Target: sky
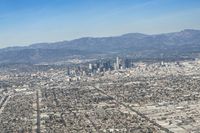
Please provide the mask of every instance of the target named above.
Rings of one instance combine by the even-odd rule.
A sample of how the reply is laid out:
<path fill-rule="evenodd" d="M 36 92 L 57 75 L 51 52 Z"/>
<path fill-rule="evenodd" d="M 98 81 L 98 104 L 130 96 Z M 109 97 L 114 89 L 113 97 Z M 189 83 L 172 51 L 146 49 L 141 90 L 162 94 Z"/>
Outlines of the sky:
<path fill-rule="evenodd" d="M 0 48 L 15 46 L 24 46 L 36 43 L 48 42 L 52 42 L 75 39 L 77 38 L 90 36 L 91 37 L 114 36 L 123 34 L 136 32 L 150 34 L 155 34 L 179 31 L 186 29 L 200 29 L 200 0 L 0 0 Z"/>

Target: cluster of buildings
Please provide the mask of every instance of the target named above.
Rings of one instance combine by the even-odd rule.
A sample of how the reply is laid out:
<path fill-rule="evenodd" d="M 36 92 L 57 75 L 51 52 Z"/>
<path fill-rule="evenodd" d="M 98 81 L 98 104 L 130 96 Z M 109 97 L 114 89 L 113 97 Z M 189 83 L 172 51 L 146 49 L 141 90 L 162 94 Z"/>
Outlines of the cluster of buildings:
<path fill-rule="evenodd" d="M 71 77 L 66 75 L 68 67 L 60 67 L 24 72 L 16 71 L 12 72 L 6 71 L 0 71 L 0 131 L 5 132 L 39 132 L 43 133 L 47 132 L 62 133 L 68 132 L 70 133 L 79 132 L 83 133 L 94 132 L 142 132 L 157 133 L 172 132 L 177 133 L 198 132 L 200 123 L 199 102 L 200 104 L 200 61 L 162 62 L 155 63 L 135 62 L 133 68 L 132 61 L 128 61 L 118 58 L 114 61 L 95 62 L 79 67 L 80 71 L 85 70 L 89 73 L 97 73 L 99 68 L 102 74 L 92 76 L 89 74 L 82 75 L 79 80 L 69 82 Z M 70 69 L 68 74 L 72 76 L 72 69 Z"/>
<path fill-rule="evenodd" d="M 126 59 L 128 58 L 121 59 L 118 57 L 117 56 L 115 60 L 110 59 L 104 60 L 100 60 L 87 63 L 74 66 L 69 66 L 67 69 L 66 75 L 70 77 L 74 77 L 88 76 L 92 76 L 104 73 L 110 71 L 108 72 L 115 70 L 122 70 L 134 67 L 132 59 Z"/>

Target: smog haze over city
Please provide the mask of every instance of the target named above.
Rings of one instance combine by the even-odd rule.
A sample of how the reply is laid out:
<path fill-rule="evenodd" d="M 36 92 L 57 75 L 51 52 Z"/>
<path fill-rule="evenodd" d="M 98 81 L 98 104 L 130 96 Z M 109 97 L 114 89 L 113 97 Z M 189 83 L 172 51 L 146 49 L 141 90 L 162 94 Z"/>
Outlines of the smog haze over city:
<path fill-rule="evenodd" d="M 200 132 L 200 38 L 200 0 L 0 0 L 0 132 L 3 133 L 196 133 Z"/>

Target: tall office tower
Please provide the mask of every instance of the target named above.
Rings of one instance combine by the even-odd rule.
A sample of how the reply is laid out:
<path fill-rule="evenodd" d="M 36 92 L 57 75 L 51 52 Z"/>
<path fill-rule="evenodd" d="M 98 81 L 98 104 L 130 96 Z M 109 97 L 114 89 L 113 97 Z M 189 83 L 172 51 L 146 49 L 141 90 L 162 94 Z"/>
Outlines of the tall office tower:
<path fill-rule="evenodd" d="M 92 64 L 89 64 L 89 69 L 92 70 Z"/>
<path fill-rule="evenodd" d="M 100 68 L 100 63 L 98 61 L 96 64 L 97 69 Z"/>
<path fill-rule="evenodd" d="M 127 68 L 131 68 L 132 67 L 132 63 L 131 59 L 125 59 L 124 63 L 124 67 Z"/>
<path fill-rule="evenodd" d="M 116 68 L 118 71 L 119 67 L 119 57 L 117 57 L 116 60 Z"/>
<path fill-rule="evenodd" d="M 70 73 L 70 69 L 71 68 L 67 67 L 67 74 L 68 76 L 72 73 Z"/>
<path fill-rule="evenodd" d="M 117 70 L 117 66 L 115 62 L 114 65 L 114 70 Z"/>
<path fill-rule="evenodd" d="M 107 61 L 103 63 L 103 68 L 105 68 L 106 72 L 110 67 L 111 69 L 111 65 L 110 61 Z"/>

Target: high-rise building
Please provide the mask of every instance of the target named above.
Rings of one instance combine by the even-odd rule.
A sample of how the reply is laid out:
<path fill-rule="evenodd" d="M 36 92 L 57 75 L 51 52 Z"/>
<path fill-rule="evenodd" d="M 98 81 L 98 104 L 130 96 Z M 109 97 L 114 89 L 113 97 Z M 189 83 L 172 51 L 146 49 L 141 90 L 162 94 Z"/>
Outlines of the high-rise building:
<path fill-rule="evenodd" d="M 67 67 L 67 73 L 66 73 L 68 77 L 71 73 L 70 74 L 70 69 L 71 68 Z"/>
<path fill-rule="evenodd" d="M 119 68 L 119 64 L 120 66 L 119 61 L 119 57 L 117 57 L 116 60 L 116 70 L 120 69 Z"/>
<path fill-rule="evenodd" d="M 124 62 L 124 67 L 127 68 L 131 68 L 132 67 L 132 63 L 131 59 L 125 59 Z"/>
<path fill-rule="evenodd" d="M 90 62 L 89 67 L 89 69 L 92 70 L 92 64 Z"/>

